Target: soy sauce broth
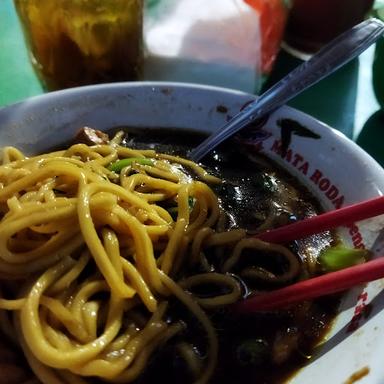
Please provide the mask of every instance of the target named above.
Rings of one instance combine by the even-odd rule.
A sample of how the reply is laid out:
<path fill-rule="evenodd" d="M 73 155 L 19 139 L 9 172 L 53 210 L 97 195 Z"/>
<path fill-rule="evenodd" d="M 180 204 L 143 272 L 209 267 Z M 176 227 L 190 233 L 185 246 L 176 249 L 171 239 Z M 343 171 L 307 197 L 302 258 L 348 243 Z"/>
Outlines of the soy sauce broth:
<path fill-rule="evenodd" d="M 329 330 L 337 313 L 340 296 L 334 295 L 308 302 L 303 302 L 288 309 L 249 315 L 235 316 L 227 307 L 209 313 L 219 339 L 219 351 L 217 368 L 209 384 L 281 384 L 294 375 L 311 359 L 316 346 L 322 341 Z M 223 181 L 221 185 L 213 188 L 219 197 L 221 206 L 228 212 L 230 218 L 229 227 L 246 229 L 254 234 L 267 219 L 271 206 L 274 210 L 274 222 L 269 223 L 272 227 L 286 224 L 322 212 L 320 204 L 296 179 L 264 157 L 251 160 L 248 156 L 246 150 L 233 143 L 228 143 L 221 146 L 203 161 L 204 167 L 212 174 L 219 176 Z M 167 315 L 169 321 L 182 320 L 187 326 L 185 331 L 162 346 L 149 362 L 143 374 L 133 384 L 157 384 L 162 381 L 171 384 L 194 384 L 193 376 L 174 346 L 182 340 L 192 344 L 200 356 L 203 365 L 206 351 L 206 342 L 204 333 L 196 321 L 177 300 L 171 300 Z M 189 149 L 199 144 L 205 136 L 200 133 L 163 129 L 139 129 L 120 127 L 112 130 L 110 134 L 122 129 L 127 133 L 123 145 L 136 148 L 152 149 L 162 152 L 185 156 Z M 319 273 L 316 259 L 322 249 L 337 241 L 333 233 L 326 232 L 289 244 L 290 249 L 302 260 L 303 265 L 300 278 L 306 278 Z M 243 281 L 238 277 L 245 297 L 249 290 L 267 291 L 281 287 L 279 285 L 259 284 L 252 286 L 248 281 Z M 15 349 L 19 363 L 28 378 L 29 366 Z M 100 384 L 104 382 L 92 377 L 89 382 Z"/>
<path fill-rule="evenodd" d="M 338 310 L 339 296 L 329 296 L 310 302 L 304 302 L 284 310 L 236 317 L 227 308 L 211 314 L 211 318 L 219 337 L 219 356 L 217 369 L 211 384 L 244 383 L 269 384 L 280 384 L 293 375 L 311 359 L 315 347 L 324 339 Z M 202 162 L 206 169 L 223 180 L 222 186 L 214 188 L 220 199 L 221 206 L 229 213 L 231 227 L 247 228 L 250 233 L 260 231 L 260 226 L 268 220 L 271 227 L 276 227 L 314 215 L 322 211 L 319 202 L 296 179 L 268 159 L 261 157 L 251 161 L 245 149 L 233 143 L 228 143 L 219 147 Z M 185 156 L 188 150 L 202 141 L 205 136 L 192 132 L 163 129 L 130 129 L 125 129 L 128 134 L 124 144 L 131 147 L 153 149 L 159 152 L 165 152 Z M 157 382 L 161 378 L 169 383 L 192 383 L 193 380 L 173 348 L 171 343 L 164 346 L 153 360 L 143 376 L 137 382 L 141 384 L 149 384 Z M 300 278 L 307 278 L 319 273 L 316 258 L 322 250 L 337 241 L 333 233 L 327 232 L 289 244 L 290 249 L 304 262 Z M 261 291 L 274 289 L 280 287 L 266 284 L 248 288 Z M 272 208 L 274 213 L 272 222 L 268 214 Z M 189 330 L 192 344 L 194 330 Z M 241 282 L 246 291 L 248 282 Z M 192 323 L 192 319 L 187 320 L 188 327 Z M 203 360 L 204 351 L 200 352 Z"/>

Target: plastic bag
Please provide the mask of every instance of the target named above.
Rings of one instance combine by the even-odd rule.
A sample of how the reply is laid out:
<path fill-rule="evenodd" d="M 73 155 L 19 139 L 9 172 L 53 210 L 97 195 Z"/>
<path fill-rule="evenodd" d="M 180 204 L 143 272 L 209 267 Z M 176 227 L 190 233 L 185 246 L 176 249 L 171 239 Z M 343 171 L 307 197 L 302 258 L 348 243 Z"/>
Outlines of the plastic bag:
<path fill-rule="evenodd" d="M 146 58 L 144 66 L 144 78 L 148 80 L 159 80 L 189 82 L 227 87 L 257 94 L 260 88 L 262 80 L 270 71 L 280 43 L 285 23 L 286 10 L 282 0 L 148 0 L 144 21 L 144 34 L 146 50 Z"/>

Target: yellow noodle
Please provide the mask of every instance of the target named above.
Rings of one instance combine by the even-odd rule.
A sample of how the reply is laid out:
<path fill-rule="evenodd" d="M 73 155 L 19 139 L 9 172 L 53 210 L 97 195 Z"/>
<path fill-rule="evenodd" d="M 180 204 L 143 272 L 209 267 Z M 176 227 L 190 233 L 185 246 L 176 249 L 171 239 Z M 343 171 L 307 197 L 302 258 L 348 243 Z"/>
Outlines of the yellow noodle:
<path fill-rule="evenodd" d="M 16 148 L 12 147 L 4 147 L 2 151 L 2 160 L 3 164 L 11 163 L 11 162 L 19 160 L 23 160 L 25 157 L 23 153 Z"/>
<path fill-rule="evenodd" d="M 195 378 L 198 377 L 199 373 L 200 373 L 202 368 L 201 364 L 201 360 L 194 350 L 193 350 L 192 346 L 184 342 L 181 343 L 177 345 L 177 349 L 181 356 L 187 363 L 188 367 Z"/>
<path fill-rule="evenodd" d="M 286 272 L 284 272 L 277 277 L 271 273 L 262 272 L 261 274 L 257 274 L 259 278 L 263 278 L 264 275 L 271 276 L 271 278 L 280 282 L 285 282 L 291 280 L 298 275 L 300 266 L 298 259 L 289 249 L 281 245 L 268 243 L 256 238 L 247 238 L 239 241 L 236 245 L 231 256 L 226 261 L 223 266 L 223 271 L 228 272 L 234 267 L 240 258 L 244 249 L 253 249 L 256 251 L 263 251 L 271 253 L 275 253 L 284 256 L 289 266 Z M 256 275 L 255 271 L 249 271 L 245 272 L 249 275 Z M 259 254 L 255 251 L 255 259 Z"/>
<path fill-rule="evenodd" d="M 82 341 L 87 340 L 87 333 L 83 328 L 82 323 L 75 317 L 74 317 L 72 312 L 68 309 L 59 301 L 49 297 L 42 296 L 40 300 L 40 304 L 46 307 L 65 327 L 77 340 Z"/>
<path fill-rule="evenodd" d="M 285 257 L 290 267 L 286 274 L 276 278 L 291 278 L 296 272 L 295 257 L 284 247 L 277 247 L 245 238 L 245 230 L 226 230 L 218 198 L 207 183 L 220 183 L 219 179 L 210 175 L 200 166 L 186 159 L 153 151 L 127 148 L 120 145 L 123 135 L 119 134 L 107 144 L 95 145 L 76 144 L 64 150 L 28 157 L 13 147 L 3 149 L 3 162 L 0 166 L 0 276 L 6 280 L 23 279 L 12 283 L 11 299 L 0 298 L 0 328 L 20 344 L 34 373 L 43 384 L 91 384 L 97 376 L 101 382 L 128 383 L 139 377 L 145 370 L 148 362 L 163 343 L 171 343 L 174 336 L 179 334 L 176 346 L 190 368 L 196 384 L 209 383 L 216 367 L 218 352 L 218 342 L 214 327 L 205 311 L 231 304 L 241 297 L 239 282 L 230 275 L 210 271 L 210 248 L 223 252 L 221 273 L 235 268 L 243 250 L 249 248 L 278 253 Z M 168 320 L 168 300 L 178 299 L 201 324 L 207 341 L 207 355 L 204 359 L 198 358 L 187 344 L 179 341 L 186 326 L 177 319 Z M 193 295 L 193 288 L 207 283 L 222 286 L 230 292 L 210 298 Z M 152 159 L 153 165 L 132 164 L 119 174 L 109 169 L 110 163 L 131 157 Z M 187 277 L 176 282 L 188 267 L 199 263 L 204 273 Z M 13 312 L 14 324 L 9 321 L 8 311 Z"/>
<path fill-rule="evenodd" d="M 111 381 L 117 383 L 128 383 L 136 379 L 142 371 L 146 368 L 146 364 L 150 356 L 156 348 L 157 348 L 181 331 L 183 327 L 181 324 L 175 323 L 177 324 L 173 324 L 161 333 L 157 334 L 153 339 L 146 347 L 143 351 L 135 360 L 130 368 L 120 373 L 121 374 Z"/>
<path fill-rule="evenodd" d="M 220 179 L 216 177 L 209 174 L 205 169 L 193 162 L 193 161 L 176 156 L 169 155 L 165 154 L 160 154 L 159 157 L 165 159 L 178 163 L 190 168 L 203 180 L 207 182 L 214 183 L 220 183 L 221 181 Z"/>
<path fill-rule="evenodd" d="M 83 304 L 82 309 L 82 325 L 87 333 L 88 335 L 88 340 L 93 340 L 97 338 L 97 324 L 98 318 L 100 314 L 99 312 L 101 307 L 101 303 L 94 301 L 90 301 Z"/>
<path fill-rule="evenodd" d="M 154 166 L 142 165 L 140 167 L 146 174 L 156 178 L 163 179 L 176 183 L 178 183 L 181 175 L 177 173 L 171 171 L 173 171 L 174 170 L 166 169 L 162 169 L 162 168 L 158 166 L 163 162 L 159 161 L 155 161 Z"/>
<path fill-rule="evenodd" d="M 216 365 L 218 352 L 218 342 L 216 334 L 211 322 L 207 316 L 197 303 L 177 284 L 165 274 L 161 272 L 161 278 L 164 283 L 167 287 L 193 314 L 202 324 L 207 334 L 208 338 L 208 362 L 204 370 L 199 378 L 196 382 L 196 384 L 203 384 L 207 383 L 213 373 Z"/>
<path fill-rule="evenodd" d="M 208 247 L 216 246 L 220 245 L 224 245 L 238 242 L 242 239 L 246 237 L 246 231 L 241 229 L 235 229 L 225 232 L 213 233 L 212 235 L 208 237 L 206 243 L 204 244 Z"/>
<path fill-rule="evenodd" d="M 55 282 L 51 286 L 48 291 L 50 295 L 54 295 L 64 291 L 71 285 L 84 269 L 90 259 L 89 252 L 84 252 L 81 256 L 77 262 L 71 269 Z"/>
<path fill-rule="evenodd" d="M 181 244 L 183 237 L 184 232 L 186 227 L 187 227 L 187 223 L 185 219 L 181 217 L 176 223 L 175 228 L 168 243 L 163 255 L 161 266 L 162 271 L 163 271 L 167 274 L 170 272 L 171 268 L 174 263 L 175 256 L 177 255 L 177 251 Z"/>
<path fill-rule="evenodd" d="M 211 298 L 201 298 L 195 295 L 196 302 L 200 304 L 204 308 L 212 308 L 221 307 L 235 302 L 240 299 L 241 295 L 241 289 L 237 280 L 229 275 L 222 274 L 216 273 L 208 273 L 204 274 L 200 274 L 189 277 L 179 282 L 180 286 L 188 290 L 196 286 L 203 284 L 213 284 L 225 286 L 230 288 L 232 292 L 224 294 L 215 296 Z"/>
<path fill-rule="evenodd" d="M 125 274 L 140 297 L 143 303 L 147 308 L 150 312 L 154 312 L 156 308 L 157 302 L 151 291 L 141 275 L 132 263 L 125 259 L 121 259 L 122 265 Z"/>
<path fill-rule="evenodd" d="M 25 299 L 23 298 L 21 299 L 11 300 L 0 298 L 0 309 L 9 310 L 19 310 L 23 307 L 25 303 Z"/>
<path fill-rule="evenodd" d="M 199 229 L 195 235 L 192 242 L 190 261 L 191 264 L 195 264 L 199 259 L 203 242 L 214 233 L 213 229 L 209 227 L 204 227 L 200 229 Z"/>

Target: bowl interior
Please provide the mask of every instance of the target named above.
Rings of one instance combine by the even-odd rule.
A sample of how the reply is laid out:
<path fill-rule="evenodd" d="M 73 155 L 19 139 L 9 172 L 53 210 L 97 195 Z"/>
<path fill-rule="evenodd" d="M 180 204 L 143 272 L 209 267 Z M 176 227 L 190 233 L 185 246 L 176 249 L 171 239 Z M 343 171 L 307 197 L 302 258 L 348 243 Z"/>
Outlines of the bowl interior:
<path fill-rule="evenodd" d="M 219 128 L 247 102 L 253 99 L 252 95 L 219 88 L 170 83 L 134 83 L 92 86 L 46 94 L 0 110 L 0 146 L 13 145 L 31 155 L 57 146 L 70 140 L 79 128 L 86 125 L 103 130 L 119 126 L 151 128 L 165 127 L 183 130 L 195 130 L 210 133 Z M 283 167 L 292 174 L 317 197 L 325 209 L 334 209 L 384 193 L 384 171 L 374 160 L 346 137 L 309 116 L 288 107 L 283 107 L 270 116 L 265 126 L 249 135 L 249 141 L 256 150 L 264 154 Z M 329 383 L 344 383 L 351 374 L 364 367 L 369 367 L 369 374 L 361 379 L 361 383 L 379 383 L 384 374 L 384 367 L 380 360 L 384 347 L 380 340 L 384 335 L 384 296 L 381 292 L 384 283 L 380 280 L 354 289 L 346 295 L 332 331 L 314 359 L 292 379 L 292 383 L 323 383 L 325 369 Z M 380 217 L 352 224 L 338 231 L 345 242 L 356 247 L 365 247 L 371 249 L 378 255 L 382 252 L 384 218 Z"/>

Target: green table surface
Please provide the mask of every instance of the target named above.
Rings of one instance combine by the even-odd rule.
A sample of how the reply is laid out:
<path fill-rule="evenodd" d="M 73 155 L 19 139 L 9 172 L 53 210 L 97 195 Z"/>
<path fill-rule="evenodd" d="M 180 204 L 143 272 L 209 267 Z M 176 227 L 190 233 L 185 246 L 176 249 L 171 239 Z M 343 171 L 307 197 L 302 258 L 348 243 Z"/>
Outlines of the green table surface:
<path fill-rule="evenodd" d="M 384 135 L 384 114 L 380 109 L 373 92 L 371 74 L 374 47 L 372 47 L 358 58 L 335 73 L 292 100 L 290 105 L 312 115 L 317 118 L 342 132 L 355 141 L 372 155 L 380 163 L 384 166 L 384 152 L 380 146 Z M 13 4 L 13 0 L 0 0 L 0 107 L 5 106 L 24 99 L 44 92 L 31 66 L 16 13 Z M 300 60 L 290 54 L 286 50 L 282 50 L 277 59 L 275 68 L 264 87 L 268 87 L 301 62 Z"/>

